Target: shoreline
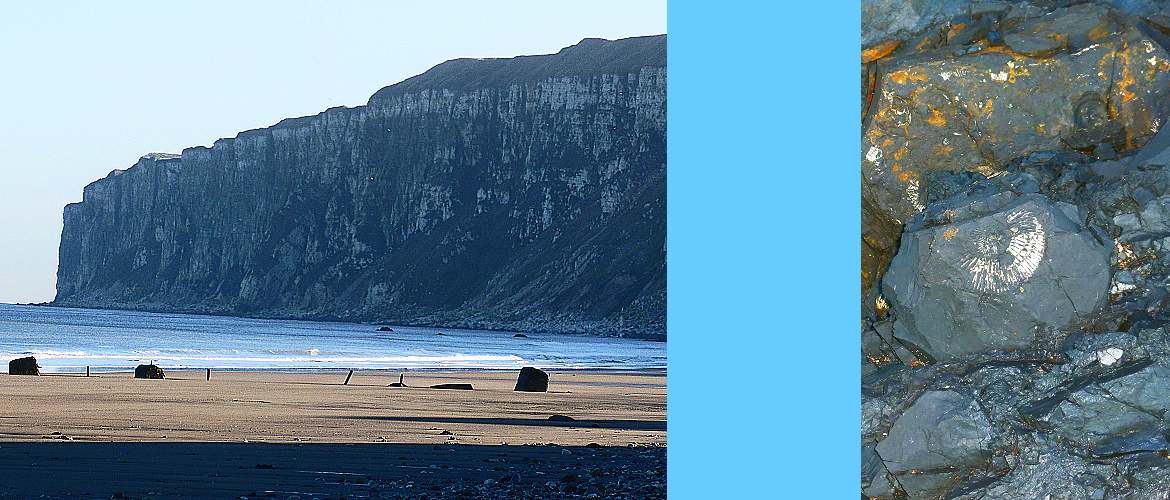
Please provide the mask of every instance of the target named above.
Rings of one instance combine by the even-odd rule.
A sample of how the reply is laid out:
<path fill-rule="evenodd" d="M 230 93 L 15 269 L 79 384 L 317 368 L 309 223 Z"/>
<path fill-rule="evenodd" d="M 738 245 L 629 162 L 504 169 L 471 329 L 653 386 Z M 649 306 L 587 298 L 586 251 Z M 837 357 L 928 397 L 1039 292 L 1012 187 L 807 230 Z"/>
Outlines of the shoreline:
<path fill-rule="evenodd" d="M 131 312 L 199 317 L 223 317 L 253 320 L 300 321 L 319 323 L 332 323 L 353 325 L 403 327 L 477 331 L 507 333 L 525 333 L 612 338 L 664 343 L 668 340 L 666 333 L 639 333 L 635 331 L 610 333 L 592 333 L 585 331 L 576 332 L 541 328 L 517 328 L 491 327 L 486 323 L 482 327 L 452 326 L 424 321 L 403 321 L 396 323 L 389 320 L 351 320 L 330 316 L 319 316 L 242 315 L 210 310 L 183 310 L 174 308 L 142 306 L 138 307 L 112 305 L 96 306 L 89 306 L 78 304 L 60 304 L 54 302 L 18 304 L 0 303 L 2 305 L 25 307 L 46 307 L 63 309 Z"/>

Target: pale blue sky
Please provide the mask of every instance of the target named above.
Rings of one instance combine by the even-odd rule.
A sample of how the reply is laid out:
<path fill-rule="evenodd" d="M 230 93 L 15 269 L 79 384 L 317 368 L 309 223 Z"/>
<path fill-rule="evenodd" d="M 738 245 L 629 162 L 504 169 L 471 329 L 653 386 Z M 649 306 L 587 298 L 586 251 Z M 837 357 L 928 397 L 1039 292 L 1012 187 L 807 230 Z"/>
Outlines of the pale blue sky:
<path fill-rule="evenodd" d="M 334 105 L 362 105 L 374 91 L 456 57 L 503 57 L 554 52 L 587 37 L 618 38 L 666 32 L 666 0 L 510 1 L 261 1 L 113 2 L 47 1 L 6 4 L 0 20 L 0 274 L 0 302 L 49 301 L 54 297 L 62 206 L 80 200 L 83 186 L 117 168 L 126 168 L 147 152 L 172 152 L 278 122 L 282 118 L 314 114 Z"/>

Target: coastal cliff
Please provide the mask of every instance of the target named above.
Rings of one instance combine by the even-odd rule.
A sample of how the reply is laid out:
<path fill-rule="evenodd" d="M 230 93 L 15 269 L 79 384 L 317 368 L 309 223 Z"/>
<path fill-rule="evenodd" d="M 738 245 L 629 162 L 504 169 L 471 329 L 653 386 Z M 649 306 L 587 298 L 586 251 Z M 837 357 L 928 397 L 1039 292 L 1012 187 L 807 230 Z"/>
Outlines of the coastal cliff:
<path fill-rule="evenodd" d="M 615 40 L 587 39 L 554 55 L 452 60 L 374 94 L 366 106 L 333 108 L 315 116 L 295 118 L 176 154 L 152 154 L 85 187 L 83 201 L 65 207 L 55 305 L 269 317 L 387 322 L 401 324 L 665 337 L 666 56 L 665 35 Z"/>

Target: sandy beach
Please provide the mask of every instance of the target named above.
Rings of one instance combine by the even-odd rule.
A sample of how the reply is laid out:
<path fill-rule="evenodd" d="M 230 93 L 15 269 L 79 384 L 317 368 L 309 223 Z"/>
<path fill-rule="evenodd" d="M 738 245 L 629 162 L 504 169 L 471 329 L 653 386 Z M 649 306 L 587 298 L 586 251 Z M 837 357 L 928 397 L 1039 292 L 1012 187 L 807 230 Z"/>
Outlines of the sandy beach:
<path fill-rule="evenodd" d="M 209 382 L 204 371 L 169 371 L 165 380 L 137 380 L 127 373 L 92 375 L 0 376 L 0 471 L 23 480 L 0 483 L 0 495 L 19 496 L 34 494 L 105 497 L 117 494 L 129 497 L 291 495 L 302 497 L 440 497 L 461 493 L 478 497 L 616 496 L 653 497 L 664 494 L 666 425 L 664 372 L 551 372 L 550 393 L 513 393 L 516 371 L 406 372 L 405 388 L 387 387 L 398 380 L 398 372 L 357 371 L 345 386 L 346 372 L 307 372 L 213 371 Z M 430 389 L 431 384 L 472 383 L 474 391 Z M 64 483 L 60 474 L 78 474 Z M 573 420 L 548 420 L 560 414 Z"/>

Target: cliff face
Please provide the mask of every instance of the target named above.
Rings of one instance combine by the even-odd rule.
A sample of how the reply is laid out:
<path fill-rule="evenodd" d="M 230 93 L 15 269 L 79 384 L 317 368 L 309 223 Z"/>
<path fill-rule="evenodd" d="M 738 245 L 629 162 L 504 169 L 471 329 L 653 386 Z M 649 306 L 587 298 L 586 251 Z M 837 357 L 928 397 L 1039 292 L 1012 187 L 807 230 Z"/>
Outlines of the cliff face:
<path fill-rule="evenodd" d="M 665 336 L 665 36 L 610 41 L 589 39 L 552 55 L 492 60 L 454 60 L 376 93 L 366 106 L 330 109 L 316 116 L 291 119 L 174 155 L 153 154 L 86 187 L 82 202 L 65 207 L 56 305 L 425 324 L 448 326 Z"/>

